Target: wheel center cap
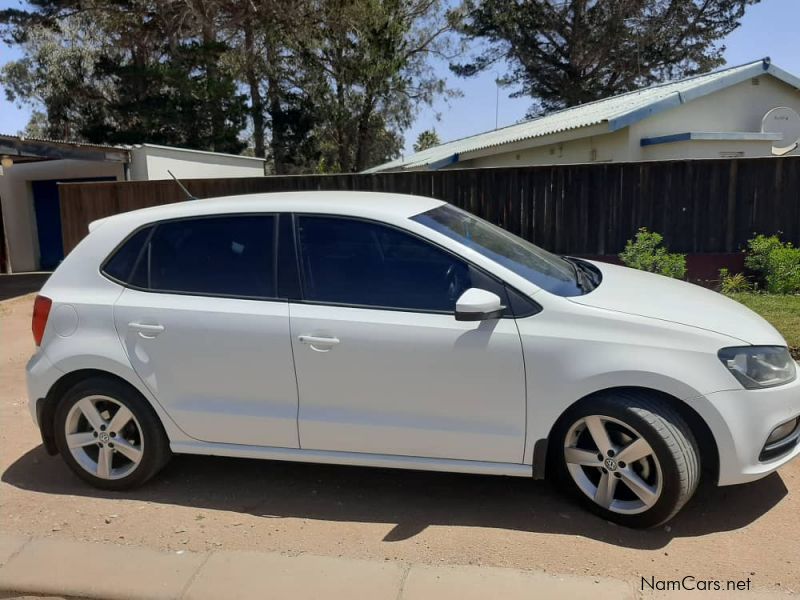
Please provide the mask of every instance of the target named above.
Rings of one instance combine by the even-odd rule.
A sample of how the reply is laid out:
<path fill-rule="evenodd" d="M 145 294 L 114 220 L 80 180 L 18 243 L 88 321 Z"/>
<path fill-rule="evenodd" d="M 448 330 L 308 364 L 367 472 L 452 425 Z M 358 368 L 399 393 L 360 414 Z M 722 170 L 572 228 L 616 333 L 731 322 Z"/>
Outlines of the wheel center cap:
<path fill-rule="evenodd" d="M 617 464 L 615 460 L 611 458 L 606 458 L 608 459 L 605 459 L 604 463 L 606 467 L 609 471 L 615 471 L 617 468 Z"/>
<path fill-rule="evenodd" d="M 108 433 L 106 432 L 101 432 L 99 435 L 99 440 L 104 443 L 108 443 L 110 441 L 110 437 Z"/>

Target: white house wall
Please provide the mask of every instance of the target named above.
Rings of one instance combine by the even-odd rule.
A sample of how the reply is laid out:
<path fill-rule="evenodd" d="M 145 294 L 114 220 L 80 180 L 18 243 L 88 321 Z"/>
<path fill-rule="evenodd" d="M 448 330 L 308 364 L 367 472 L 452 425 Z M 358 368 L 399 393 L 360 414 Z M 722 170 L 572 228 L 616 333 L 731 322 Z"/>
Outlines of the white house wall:
<path fill-rule="evenodd" d="M 178 179 L 219 178 L 255 177 L 264 176 L 264 161 L 254 158 L 144 145 L 131 148 L 131 168 L 130 175 L 132 180 L 162 180 L 171 178 L 167 171 L 171 171 Z"/>
<path fill-rule="evenodd" d="M 724 141 L 694 140 L 643 147 L 639 160 L 647 161 L 652 160 L 681 160 L 688 157 L 698 159 L 741 158 L 754 158 L 771 156 L 771 141 Z"/>
<path fill-rule="evenodd" d="M 628 130 L 624 129 L 619 131 L 542 145 L 536 147 L 501 153 L 456 163 L 453 167 L 460 168 L 500 167 L 567 164 L 601 162 L 617 162 L 629 160 Z M 546 142 L 546 138 L 530 141 L 536 143 Z"/>
<path fill-rule="evenodd" d="M 630 127 L 632 147 L 632 160 L 657 160 L 679 158 L 718 158 L 734 153 L 747 157 L 771 156 L 771 143 L 748 141 L 697 141 L 661 144 L 640 147 L 640 139 L 695 131 L 704 132 L 760 132 L 762 117 L 771 109 L 780 106 L 788 106 L 800 114 L 800 91 L 769 75 L 762 75 L 756 79 L 758 86 L 749 80 L 689 102 L 676 108 L 657 114 Z"/>
<path fill-rule="evenodd" d="M 54 160 L 48 161 L 14 165 L 4 170 L 4 174 L 0 178 L 0 198 L 2 202 L 3 220 L 8 248 L 8 260 L 12 272 L 36 271 L 39 267 L 39 247 L 31 181 L 110 177 L 122 180 L 124 176 L 122 163 L 73 160 Z"/>

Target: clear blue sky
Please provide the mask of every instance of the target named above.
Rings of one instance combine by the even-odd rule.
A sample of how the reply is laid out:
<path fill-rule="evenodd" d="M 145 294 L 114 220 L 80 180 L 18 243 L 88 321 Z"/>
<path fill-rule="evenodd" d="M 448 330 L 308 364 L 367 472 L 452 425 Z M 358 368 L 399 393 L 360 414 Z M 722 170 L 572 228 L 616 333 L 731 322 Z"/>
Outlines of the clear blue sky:
<path fill-rule="evenodd" d="M 749 8 L 739 28 L 725 40 L 727 65 L 735 65 L 770 56 L 775 64 L 796 75 L 800 75 L 800 48 L 798 41 L 800 18 L 800 0 L 762 0 L 761 3 Z M 443 101 L 437 102 L 433 108 L 425 107 L 421 109 L 413 126 L 406 134 L 406 151 L 410 152 L 412 145 L 420 131 L 434 127 L 443 141 L 459 138 L 495 128 L 496 85 L 494 73 L 489 72 L 472 79 L 454 78 L 444 63 L 437 67 L 448 79 L 450 87 L 461 89 L 463 96 L 449 101 L 449 105 Z M 17 106 L 7 101 L 3 92 L 0 96 L 0 132 L 13 134 L 24 128 L 30 114 L 30 108 Z M 530 103 L 528 99 L 513 99 L 508 97 L 509 91 L 500 89 L 498 126 L 511 124 L 522 119 Z M 18 51 L 0 44 L 0 64 L 19 57 Z M 22 4 L 21 0 L 0 0 L 0 8 L 16 7 Z M 436 113 L 441 114 L 441 120 L 436 120 Z"/>

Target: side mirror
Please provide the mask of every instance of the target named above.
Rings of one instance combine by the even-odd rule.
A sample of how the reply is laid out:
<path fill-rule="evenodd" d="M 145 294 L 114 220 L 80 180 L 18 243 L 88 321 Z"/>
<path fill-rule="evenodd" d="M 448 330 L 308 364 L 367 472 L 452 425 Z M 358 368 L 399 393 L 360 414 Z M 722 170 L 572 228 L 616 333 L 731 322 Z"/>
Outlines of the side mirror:
<path fill-rule="evenodd" d="M 505 306 L 502 305 L 500 297 L 493 293 L 479 288 L 469 288 L 458 299 L 456 303 L 455 319 L 458 321 L 478 321 L 501 318 L 505 311 Z"/>

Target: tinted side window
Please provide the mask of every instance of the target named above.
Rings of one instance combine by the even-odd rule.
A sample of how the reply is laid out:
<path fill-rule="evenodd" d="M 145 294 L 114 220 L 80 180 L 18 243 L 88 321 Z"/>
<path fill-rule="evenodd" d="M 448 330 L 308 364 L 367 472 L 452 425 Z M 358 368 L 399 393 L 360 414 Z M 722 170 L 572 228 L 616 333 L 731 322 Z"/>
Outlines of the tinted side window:
<path fill-rule="evenodd" d="M 312 301 L 413 310 L 452 312 L 459 296 L 468 288 L 486 283 L 487 276 L 479 274 L 463 261 L 424 240 L 390 227 L 358 220 L 329 217 L 298 216 L 298 234 L 305 299 Z M 501 286 L 491 281 L 503 299 L 505 294 Z"/>
<path fill-rule="evenodd" d="M 143 247 L 151 231 L 149 226 L 138 231 L 126 241 L 117 250 L 107 261 L 102 270 L 109 276 L 117 280 L 125 283 L 129 283 L 132 272 L 137 261 L 142 253 Z"/>
<path fill-rule="evenodd" d="M 270 298 L 275 296 L 275 220 L 272 215 L 259 216 L 234 216 L 188 219 L 157 224 L 142 262 L 146 262 L 142 269 L 137 269 L 137 283 L 154 291 L 192 293 L 228 296 Z"/>

